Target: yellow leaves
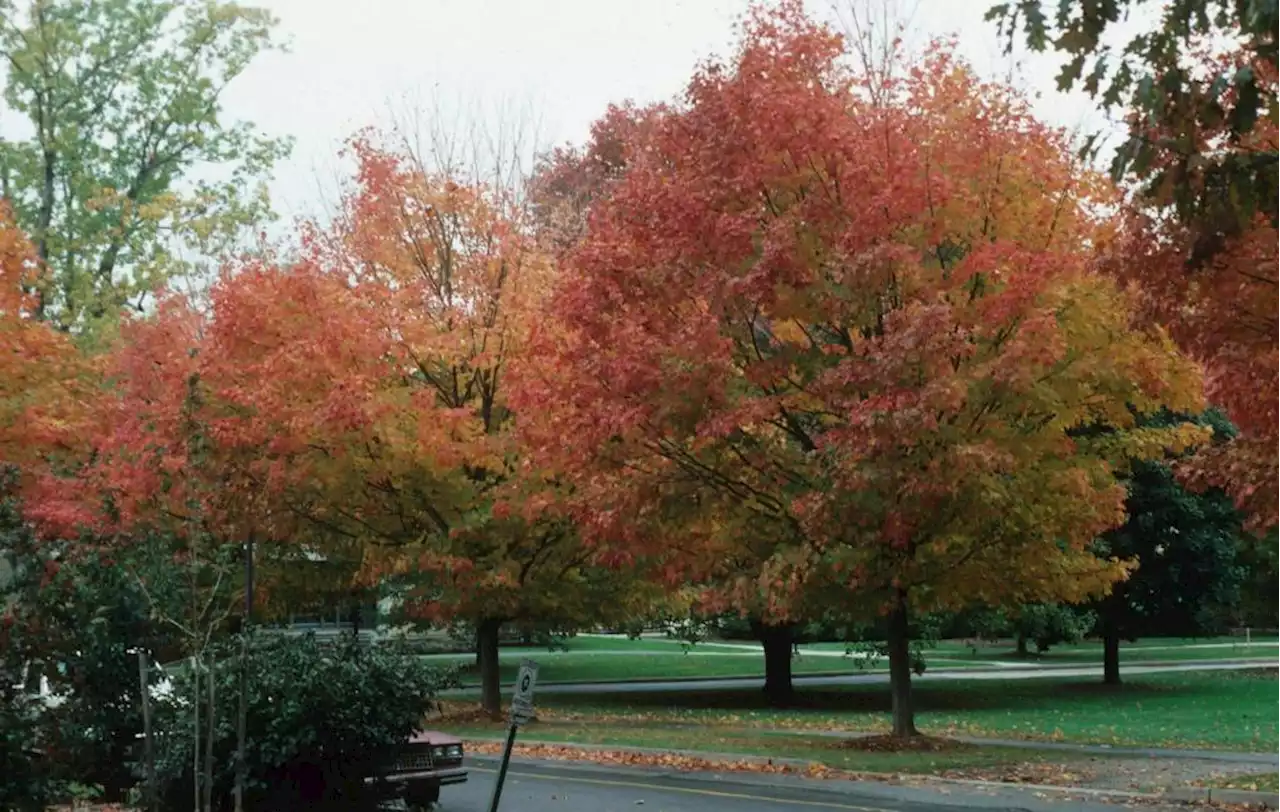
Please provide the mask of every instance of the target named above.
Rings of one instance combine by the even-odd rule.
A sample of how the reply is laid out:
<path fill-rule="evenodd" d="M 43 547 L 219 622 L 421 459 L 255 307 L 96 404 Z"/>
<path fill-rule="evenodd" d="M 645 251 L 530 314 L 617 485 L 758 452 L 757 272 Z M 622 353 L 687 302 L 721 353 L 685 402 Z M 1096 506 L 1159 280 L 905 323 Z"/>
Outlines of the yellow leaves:
<path fill-rule="evenodd" d="M 809 340 L 802 326 L 794 319 L 776 321 L 772 326 L 772 334 L 778 341 L 795 346 L 805 347 L 809 345 Z"/>
<path fill-rule="evenodd" d="M 1131 429 L 1100 441 L 1099 446 L 1120 465 L 1126 460 L 1160 460 L 1171 454 L 1179 454 L 1208 442 L 1212 436 L 1212 429 L 1207 426 L 1200 426 L 1190 423 L 1182 423 L 1169 428 L 1155 428 L 1147 427 Z"/>

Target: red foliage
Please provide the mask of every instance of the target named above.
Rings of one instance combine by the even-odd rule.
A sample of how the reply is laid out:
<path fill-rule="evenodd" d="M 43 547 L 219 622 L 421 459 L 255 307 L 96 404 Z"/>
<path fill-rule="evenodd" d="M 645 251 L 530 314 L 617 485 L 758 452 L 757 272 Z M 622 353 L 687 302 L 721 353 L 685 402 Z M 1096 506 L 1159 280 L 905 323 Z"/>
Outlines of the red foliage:
<path fill-rule="evenodd" d="M 1097 534 L 1122 520 L 1124 493 L 1112 470 L 1127 454 L 1150 455 L 1192 438 L 1135 433 L 1130 410 L 1197 406 L 1198 375 L 1157 336 L 1130 329 L 1126 297 L 1089 270 L 1088 244 L 1105 233 L 1090 213 L 1114 194 L 1098 177 L 1077 167 L 1063 134 L 1045 129 L 1010 90 L 980 83 L 942 47 L 902 80 L 871 93 L 841 66 L 841 38 L 805 18 L 796 2 L 755 12 L 733 65 L 712 64 L 694 76 L 683 109 L 667 111 L 632 151 L 628 170 L 593 212 L 587 237 L 572 253 L 538 340 L 546 364 L 522 377 L 515 402 L 528 438 L 572 472 L 584 532 L 622 561 L 646 553 L 666 556 L 672 581 L 710 582 L 713 602 L 778 619 L 802 616 L 814 595 L 826 610 L 908 589 L 919 608 L 1042 596 L 1078 598 L 1102 589 L 1124 569 L 1087 551 Z M 1067 433 L 1096 422 L 1118 430 L 1102 444 Z"/>

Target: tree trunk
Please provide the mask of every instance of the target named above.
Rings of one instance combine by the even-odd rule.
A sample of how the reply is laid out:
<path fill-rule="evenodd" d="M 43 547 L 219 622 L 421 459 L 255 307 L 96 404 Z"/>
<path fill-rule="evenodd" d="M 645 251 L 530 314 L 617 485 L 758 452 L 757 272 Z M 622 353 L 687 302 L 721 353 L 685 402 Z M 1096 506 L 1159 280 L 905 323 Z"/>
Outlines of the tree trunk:
<path fill-rule="evenodd" d="M 792 670 L 793 640 L 793 628 L 789 625 L 770 625 L 754 619 L 749 622 L 753 632 L 762 645 L 765 659 L 765 681 L 764 692 L 770 703 L 776 706 L 784 706 L 790 703 L 793 697 Z"/>
<path fill-rule="evenodd" d="M 247 710 L 248 698 L 247 694 L 248 676 L 248 628 L 241 628 L 241 647 L 239 667 L 239 693 L 237 709 L 236 738 L 236 758 L 233 794 L 234 798 L 234 812 L 244 812 L 244 795 L 247 776 L 246 748 L 247 738 Z"/>
<path fill-rule="evenodd" d="M 158 805 L 157 798 L 153 732 L 150 705 L 148 656 L 146 650 L 139 650 L 138 654 L 144 739 L 145 809 L 149 812 L 156 812 Z"/>
<path fill-rule="evenodd" d="M 1017 636 L 1016 645 L 1016 654 L 1020 657 L 1026 657 L 1028 654 L 1028 642 L 1025 633 L 1019 632 Z"/>
<path fill-rule="evenodd" d="M 208 812 L 213 812 L 213 793 L 214 751 L 216 740 L 216 675 L 215 670 L 216 662 L 211 658 L 207 683 L 208 709 L 206 735 L 206 747 L 204 755 L 204 809 Z"/>
<path fill-rule="evenodd" d="M 1121 684 L 1119 656 L 1120 639 L 1118 627 L 1110 618 L 1104 618 L 1103 625 L 1104 665 L 1103 684 L 1117 686 Z"/>
<path fill-rule="evenodd" d="M 193 774 L 194 808 L 197 812 L 202 812 L 201 774 L 201 725 L 202 699 L 200 677 L 199 660 L 193 654 L 192 658 L 193 724 L 193 760 L 192 764 Z"/>
<path fill-rule="evenodd" d="M 894 599 L 894 605 L 888 617 L 888 649 L 892 706 L 892 734 L 896 737 L 911 737 L 919 734 L 914 724 L 914 711 L 912 700 L 909 613 L 906 590 L 898 589 Z"/>
<path fill-rule="evenodd" d="M 502 623 L 501 619 L 482 619 L 477 626 L 477 650 L 480 669 L 482 707 L 489 715 L 497 717 L 501 714 L 501 703 L 499 669 L 499 634 Z"/>

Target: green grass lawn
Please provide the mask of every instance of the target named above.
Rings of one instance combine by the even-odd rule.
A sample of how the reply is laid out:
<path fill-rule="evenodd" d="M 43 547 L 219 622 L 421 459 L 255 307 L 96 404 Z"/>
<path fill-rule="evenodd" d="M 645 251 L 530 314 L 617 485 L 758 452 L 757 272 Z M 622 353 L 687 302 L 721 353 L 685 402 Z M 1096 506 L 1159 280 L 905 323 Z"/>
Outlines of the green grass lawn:
<path fill-rule="evenodd" d="M 1280 655 L 1275 636 L 1254 638 L 1247 644 L 1243 637 L 1211 638 L 1159 638 L 1121 644 L 1121 662 L 1188 661 L 1264 658 L 1276 659 Z M 1012 647 L 979 647 L 975 650 L 961 641 L 943 641 L 926 653 L 926 659 L 931 656 L 969 662 L 1020 662 L 1051 664 L 1070 664 L 1100 662 L 1102 658 L 1102 645 L 1099 640 L 1054 647 L 1044 654 L 1035 654 L 1034 650 L 1024 658 L 1020 658 Z"/>
<path fill-rule="evenodd" d="M 565 651 L 534 647 L 507 647 L 500 651 L 500 674 L 504 685 L 513 682 L 521 659 L 530 658 L 539 662 L 539 682 L 602 682 L 626 680 L 736 677 L 764 677 L 763 655 L 758 645 L 750 643 L 700 643 L 695 646 L 683 646 L 676 641 L 646 638 L 634 640 L 618 637 L 580 636 L 568 639 Z M 887 668 L 884 661 L 868 663 L 861 658 L 841 656 L 841 651 L 828 651 L 821 654 L 803 654 L 793 660 L 793 672 L 798 675 L 850 674 Z M 464 663 L 463 683 L 469 686 L 477 684 L 473 654 L 433 655 L 431 659 L 441 662 Z M 942 656 L 930 659 L 933 668 L 966 668 L 985 667 L 984 663 Z"/>
<path fill-rule="evenodd" d="M 1143 746 L 1275 751 L 1280 745 L 1277 729 L 1277 679 L 1274 672 L 1198 672 L 1145 675 L 1115 689 L 1087 678 L 918 683 L 915 690 L 919 727 L 927 733 Z M 543 694 L 536 701 L 549 719 L 574 722 L 594 719 L 612 722 L 693 723 L 726 727 L 884 732 L 888 724 L 889 694 L 884 685 L 864 685 L 801 691 L 792 710 L 768 708 L 759 690 L 709 691 L 688 690 L 677 693 Z"/>
<path fill-rule="evenodd" d="M 728 656 L 706 656 L 695 654 L 652 652 L 643 656 L 615 655 L 608 652 L 584 652 L 552 653 L 536 650 L 519 652 L 503 651 L 500 660 L 500 675 L 505 686 L 513 683 L 521 659 L 528 657 L 539 662 L 539 682 L 605 682 L 626 680 L 734 677 L 762 677 L 764 672 L 763 657 L 759 652 Z M 859 672 L 858 664 L 852 659 L 832 657 L 798 659 L 793 664 L 794 674 L 847 674 Z M 475 685 L 479 679 L 472 665 L 463 672 L 463 685 Z M 973 663 L 959 665 L 971 668 L 980 666 Z M 471 662 L 469 658 L 461 657 L 458 662 Z"/>
<path fill-rule="evenodd" d="M 567 650 L 549 650 L 538 647 L 505 647 L 501 653 L 501 678 L 506 685 L 513 681 L 521 658 L 538 660 L 540 683 L 763 676 L 763 657 L 758 646 L 748 641 L 712 641 L 689 646 L 663 638 L 628 639 L 620 636 L 576 636 L 566 642 Z M 1020 661 L 1012 650 L 980 648 L 976 654 L 959 641 L 945 641 L 925 653 L 928 667 L 935 670 L 992 667 L 992 662 L 1051 665 L 1100 664 L 1101 645 L 1089 643 L 1055 648 L 1042 657 L 1032 656 Z M 1249 648 L 1238 638 L 1190 640 L 1168 639 L 1142 641 L 1122 648 L 1122 662 L 1211 660 L 1277 656 L 1277 646 L 1260 641 Z M 884 669 L 887 663 L 843 656 L 844 644 L 826 643 L 802 646 L 800 655 L 792 663 L 796 675 L 850 674 Z M 472 654 L 434 655 L 433 660 L 465 664 L 464 685 L 476 684 Z"/>

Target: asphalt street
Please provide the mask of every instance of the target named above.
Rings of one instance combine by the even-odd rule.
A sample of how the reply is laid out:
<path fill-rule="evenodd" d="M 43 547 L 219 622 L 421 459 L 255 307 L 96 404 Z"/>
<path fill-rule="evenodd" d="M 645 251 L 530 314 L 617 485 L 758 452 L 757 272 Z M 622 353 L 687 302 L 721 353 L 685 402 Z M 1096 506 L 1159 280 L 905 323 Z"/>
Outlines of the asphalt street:
<path fill-rule="evenodd" d="M 503 812 L 764 812 L 838 811 L 853 812 L 956 812 L 960 810 L 1017 810 L 1027 812 L 1115 812 L 1116 806 L 1077 797 L 1045 798 L 1030 790 L 974 789 L 965 787 L 925 788 L 833 780 L 805 779 L 792 776 L 674 772 L 667 770 L 560 764 L 545 761 L 515 760 L 509 770 L 499 809 Z M 444 788 L 437 812 L 487 812 L 496 776 L 496 759 L 475 759 L 470 766 L 470 779 L 466 784 Z"/>

